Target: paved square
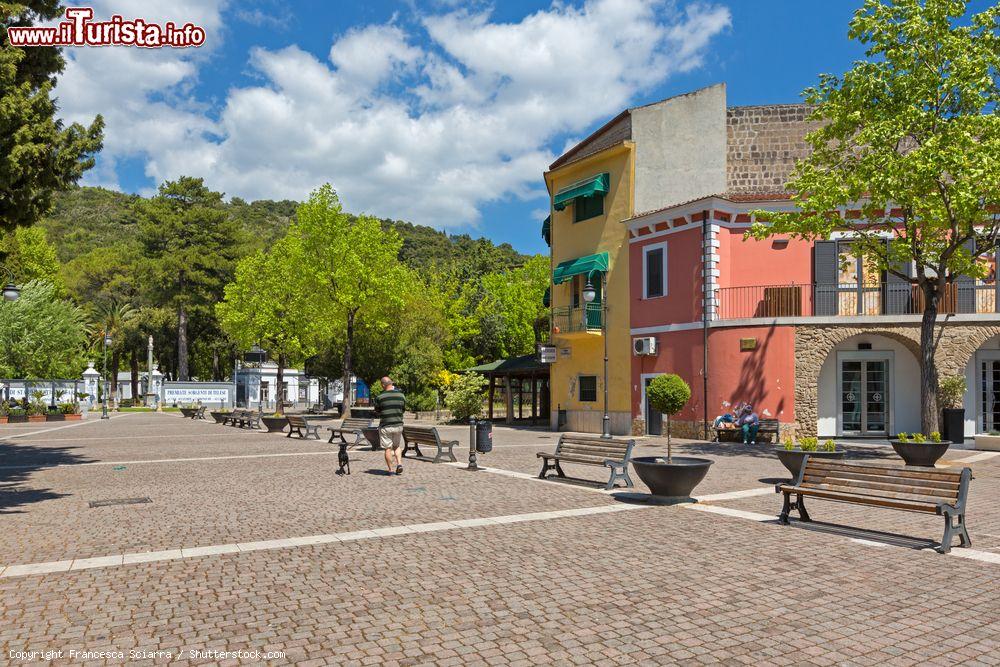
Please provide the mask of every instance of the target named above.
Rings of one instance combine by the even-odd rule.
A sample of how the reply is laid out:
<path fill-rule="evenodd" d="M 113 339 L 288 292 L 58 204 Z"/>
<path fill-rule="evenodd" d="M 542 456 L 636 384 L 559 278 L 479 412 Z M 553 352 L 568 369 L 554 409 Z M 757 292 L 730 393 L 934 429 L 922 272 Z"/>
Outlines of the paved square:
<path fill-rule="evenodd" d="M 1000 458 L 950 451 L 947 462 L 974 458 L 968 520 L 974 548 L 943 555 L 922 548 L 940 537 L 943 519 L 815 501 L 810 508 L 818 526 L 778 526 L 773 519 L 781 505 L 772 483 L 788 475 L 766 448 L 686 443 L 677 450 L 716 461 L 698 492 L 699 505 L 654 507 L 627 502 L 590 485 L 537 481 L 536 451 L 554 449 L 558 433 L 496 427 L 494 452 L 480 459 L 490 472 L 470 473 L 455 465 L 408 462 L 401 477 L 384 475 L 381 453 L 352 450 L 352 476 L 338 476 L 334 446 L 155 414 L 131 414 L 63 426 L 43 424 L 0 426 L 0 645 L 8 662 L 104 663 L 133 662 L 371 664 L 702 664 L 1000 664 Z M 567 466 L 567 473 L 596 482 L 607 480 L 602 470 Z M 858 448 L 850 455 L 860 460 L 886 460 L 886 449 Z M 662 453 L 663 441 L 643 440 L 637 455 Z M 441 430 L 467 444 L 468 428 L 445 426 Z M 90 506 L 90 502 L 139 498 L 152 502 Z"/>

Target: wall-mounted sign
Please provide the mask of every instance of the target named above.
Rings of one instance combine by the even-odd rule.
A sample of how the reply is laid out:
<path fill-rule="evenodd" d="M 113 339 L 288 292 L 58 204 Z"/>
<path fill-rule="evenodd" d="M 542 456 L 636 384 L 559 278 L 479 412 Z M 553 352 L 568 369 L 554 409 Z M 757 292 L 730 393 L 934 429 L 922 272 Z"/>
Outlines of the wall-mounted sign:
<path fill-rule="evenodd" d="M 757 338 L 740 338 L 740 351 L 752 351 L 756 349 L 757 345 Z"/>
<path fill-rule="evenodd" d="M 164 399 L 168 404 L 173 403 L 202 401 L 203 402 L 228 402 L 230 393 L 229 389 L 209 388 L 168 388 L 164 389 Z"/>
<path fill-rule="evenodd" d="M 538 358 L 541 363 L 555 363 L 557 355 L 555 346 L 549 345 L 538 345 Z"/>
<path fill-rule="evenodd" d="M 571 355 L 571 348 L 560 348 L 559 352 L 561 357 L 565 358 L 569 358 Z"/>

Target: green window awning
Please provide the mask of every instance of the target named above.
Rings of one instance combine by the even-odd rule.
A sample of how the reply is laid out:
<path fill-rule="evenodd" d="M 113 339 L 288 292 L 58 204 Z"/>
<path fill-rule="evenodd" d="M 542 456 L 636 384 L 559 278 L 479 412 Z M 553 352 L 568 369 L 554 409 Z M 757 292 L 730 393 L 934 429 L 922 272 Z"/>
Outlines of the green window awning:
<path fill-rule="evenodd" d="M 563 210 L 573 200 L 580 197 L 588 197 L 597 195 L 604 196 L 609 190 L 609 184 L 610 180 L 609 173 L 605 172 L 578 181 L 556 192 L 554 199 L 554 206 L 555 210 Z"/>
<path fill-rule="evenodd" d="M 542 227 L 542 236 L 547 244 L 547 245 L 551 246 L 551 217 L 547 216 L 543 222 Z"/>
<path fill-rule="evenodd" d="M 609 259 L 607 251 L 600 253 L 561 262 L 555 269 L 553 273 L 553 284 L 560 284 L 565 282 L 576 275 L 589 275 L 595 272 L 606 272 L 609 267 Z"/>

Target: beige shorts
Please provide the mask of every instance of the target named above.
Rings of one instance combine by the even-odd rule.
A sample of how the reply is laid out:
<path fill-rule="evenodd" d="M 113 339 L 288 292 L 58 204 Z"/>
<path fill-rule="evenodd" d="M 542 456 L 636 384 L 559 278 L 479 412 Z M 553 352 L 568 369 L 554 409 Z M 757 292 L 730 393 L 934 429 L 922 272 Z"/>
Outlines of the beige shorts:
<path fill-rule="evenodd" d="M 399 449 L 402 439 L 402 425 L 395 425 L 393 426 L 380 426 L 378 430 L 379 434 L 380 446 L 385 449 Z"/>

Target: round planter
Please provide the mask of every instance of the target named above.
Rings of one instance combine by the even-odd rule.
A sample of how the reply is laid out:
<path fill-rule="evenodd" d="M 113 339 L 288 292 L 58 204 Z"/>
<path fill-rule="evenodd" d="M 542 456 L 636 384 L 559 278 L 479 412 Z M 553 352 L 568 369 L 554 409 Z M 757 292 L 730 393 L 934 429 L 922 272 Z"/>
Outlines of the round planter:
<path fill-rule="evenodd" d="M 196 408 L 180 408 L 181 415 L 185 417 L 189 418 L 193 417 L 197 410 Z"/>
<path fill-rule="evenodd" d="M 261 421 L 265 427 L 267 432 L 279 432 L 284 430 L 288 423 L 286 417 L 282 416 L 283 417 L 262 417 Z"/>
<path fill-rule="evenodd" d="M 897 440 L 892 440 L 891 445 L 896 452 L 904 461 L 907 466 L 932 467 L 947 451 L 951 443 L 947 442 L 934 443 L 930 442 L 921 443 L 907 442 L 901 442 Z"/>
<path fill-rule="evenodd" d="M 214 419 L 215 423 L 221 423 L 232 413 L 226 412 L 222 412 L 214 411 L 209 413 L 212 418 Z"/>
<path fill-rule="evenodd" d="M 837 450 L 832 452 L 820 451 L 807 452 L 800 449 L 787 450 L 783 449 L 776 449 L 775 451 L 778 458 L 782 465 L 792 474 L 793 479 L 797 477 L 801 467 L 803 459 L 807 455 L 819 459 L 841 459 L 846 455 L 846 450 Z"/>
<path fill-rule="evenodd" d="M 713 462 L 707 459 L 688 457 L 673 457 L 669 464 L 664 457 L 637 457 L 630 460 L 640 479 L 647 485 L 654 496 L 668 501 L 679 502 L 689 500 L 691 492 L 704 478 Z"/>

